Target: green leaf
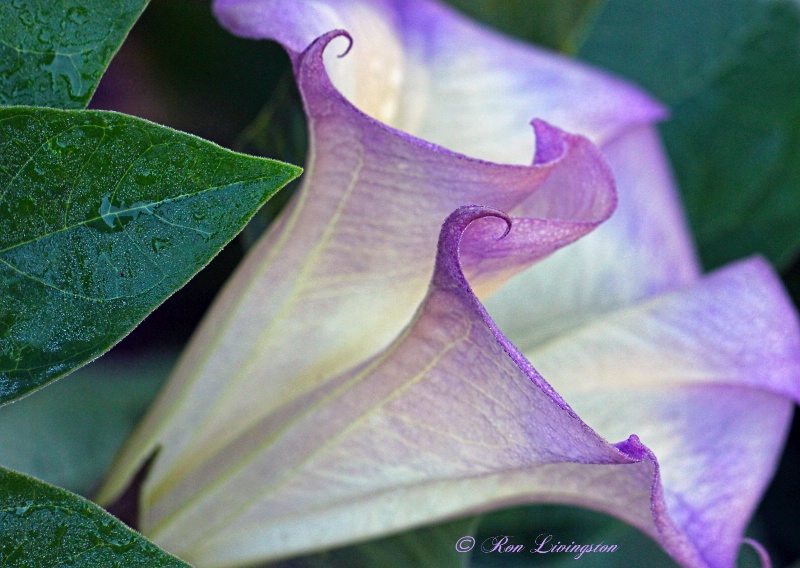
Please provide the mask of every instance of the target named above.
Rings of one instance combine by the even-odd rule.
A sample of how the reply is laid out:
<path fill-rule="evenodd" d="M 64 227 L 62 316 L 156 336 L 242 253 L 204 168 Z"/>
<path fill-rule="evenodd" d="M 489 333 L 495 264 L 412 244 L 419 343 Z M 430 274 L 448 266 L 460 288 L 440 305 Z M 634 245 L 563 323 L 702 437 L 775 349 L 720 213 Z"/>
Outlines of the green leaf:
<path fill-rule="evenodd" d="M 239 231 L 259 207 L 282 186 L 298 175 L 301 169 L 283 163 L 236 154 L 194 137 L 124 115 L 107 112 L 9 108 L 0 110 L 0 382 L 0 403 L 10 401 L 64 374 L 102 354 L 205 265 Z"/>
<path fill-rule="evenodd" d="M 469 539 L 476 529 L 479 517 L 472 517 L 421 528 L 384 538 L 275 564 L 272 568 L 350 568 L 355 566 L 389 568 L 464 568 L 469 566 L 470 551 L 458 552 L 455 547 L 461 538 Z"/>
<path fill-rule="evenodd" d="M 591 25 L 595 13 L 605 0 L 448 0 L 448 2 L 466 14 L 481 20 L 506 33 L 563 52 L 574 53 Z"/>
<path fill-rule="evenodd" d="M 189 565 L 161 550 L 97 506 L 78 496 L 30 477 L 0 467 L 0 558 L 3 566 L 14 566 L 30 568 L 47 568 L 55 566 L 80 566 L 84 568 L 136 568 L 168 567 L 185 568 Z"/>
<path fill-rule="evenodd" d="M 113 352 L 77 371 L 67 380 L 58 382 L 19 403 L 0 407 L 0 465 L 86 496 L 97 486 L 119 448 L 142 416 L 148 404 L 167 375 L 174 357 L 144 357 L 118 356 Z"/>
<path fill-rule="evenodd" d="M 26 105 L 73 109 L 84 108 L 88 103 L 105 69 L 147 4 L 148 0 L 4 0 L 0 5 L 0 105 Z"/>
<path fill-rule="evenodd" d="M 672 119 L 662 128 L 703 261 L 709 269 L 758 251 L 780 267 L 786 267 L 800 251 L 800 47 L 800 4 L 792 0 L 705 0 L 687 3 L 676 0 L 655 0 L 648 2 L 614 0 L 605 5 L 580 52 L 582 57 L 635 80 L 672 108 Z"/>

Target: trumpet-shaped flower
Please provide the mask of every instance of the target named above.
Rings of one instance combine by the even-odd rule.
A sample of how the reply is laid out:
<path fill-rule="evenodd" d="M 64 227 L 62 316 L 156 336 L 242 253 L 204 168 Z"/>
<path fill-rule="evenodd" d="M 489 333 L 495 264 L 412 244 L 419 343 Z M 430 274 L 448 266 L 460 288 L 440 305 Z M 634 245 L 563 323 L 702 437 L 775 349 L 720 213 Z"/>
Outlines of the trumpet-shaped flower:
<path fill-rule="evenodd" d="M 239 35 L 277 40 L 289 51 L 309 121 L 310 151 L 303 186 L 225 288 L 148 416 L 120 456 L 99 498 L 112 501 L 152 453 L 158 452 L 141 489 L 140 529 L 158 543 L 199 566 L 245 565 L 363 539 L 513 503 L 558 501 L 610 512 L 646 532 L 684 567 L 732 567 L 746 523 L 772 473 L 800 387 L 800 339 L 794 313 L 770 268 L 756 258 L 701 278 L 653 123 L 664 116 L 662 108 L 637 90 L 590 68 L 496 35 L 429 0 L 216 0 L 215 12 L 224 25 Z"/>

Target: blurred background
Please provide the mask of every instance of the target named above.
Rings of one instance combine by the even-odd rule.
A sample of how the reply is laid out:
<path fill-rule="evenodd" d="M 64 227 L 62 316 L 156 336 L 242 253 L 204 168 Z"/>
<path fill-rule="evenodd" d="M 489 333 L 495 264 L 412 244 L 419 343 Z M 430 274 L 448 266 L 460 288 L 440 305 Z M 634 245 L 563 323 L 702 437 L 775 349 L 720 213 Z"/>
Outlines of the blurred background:
<path fill-rule="evenodd" d="M 457 8 L 505 32 L 596 64 L 638 83 L 671 108 L 673 117 L 661 127 L 705 268 L 710 270 L 735 259 L 762 253 L 778 268 L 796 304 L 800 304 L 800 23 L 800 3 L 795 0 L 649 0 L 449 0 Z M 214 22 L 208 0 L 152 0 L 100 83 L 90 107 L 132 114 L 203 137 L 235 150 L 303 164 L 306 146 L 304 117 L 286 54 L 276 44 L 233 38 Z M 26 441 L 0 433 L 0 449 L 14 456 L 3 463 L 85 494 L 90 493 L 130 428 L 134 425 L 217 292 L 249 246 L 289 198 L 291 188 L 270 201 L 246 230 L 191 282 L 163 304 L 109 354 L 66 381 L 61 381 L 30 398 L 28 412 L 6 412 L 2 419 L 34 436 L 49 435 L 52 447 L 36 453 L 13 451 Z M 648 558 L 648 566 L 672 566 L 655 545 L 632 529 L 605 516 L 576 509 L 550 506 L 517 508 L 484 518 L 478 533 L 489 535 L 515 530 L 521 541 L 544 530 L 587 541 L 624 542 L 629 553 L 580 560 L 591 566 L 633 566 Z M 776 566 L 788 566 L 800 559 L 800 423 L 795 420 L 779 470 L 751 526 L 750 534 L 768 547 Z M 288 563 L 299 566 L 357 565 L 408 556 L 413 567 L 413 535 Z M 453 543 L 435 541 L 450 533 L 427 529 L 426 540 L 450 553 Z M 551 566 L 575 560 L 541 557 L 534 564 Z M 756 555 L 742 550 L 742 565 L 751 565 Z M 516 557 L 501 565 L 521 565 Z M 475 566 L 489 561 L 475 555 Z M 64 439 L 46 433 L 63 432 Z"/>

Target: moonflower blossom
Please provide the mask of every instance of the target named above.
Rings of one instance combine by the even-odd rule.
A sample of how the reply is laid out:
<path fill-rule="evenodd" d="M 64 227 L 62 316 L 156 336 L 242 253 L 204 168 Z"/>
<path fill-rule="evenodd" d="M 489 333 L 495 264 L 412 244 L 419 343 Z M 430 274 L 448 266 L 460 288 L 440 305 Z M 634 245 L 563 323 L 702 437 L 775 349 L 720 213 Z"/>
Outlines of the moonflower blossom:
<path fill-rule="evenodd" d="M 550 502 L 584 506 L 617 516 L 651 536 L 683 567 L 733 567 L 745 527 L 774 469 L 800 389 L 800 336 L 795 314 L 772 270 L 760 259 L 750 259 L 702 277 L 653 123 L 664 117 L 664 108 L 633 87 L 578 63 L 500 36 L 429 0 L 215 0 L 214 11 L 224 26 L 242 36 L 280 41 L 291 58 L 309 122 L 310 151 L 302 188 L 224 288 L 149 414 L 120 455 L 99 497 L 106 504 L 118 496 L 146 460 L 158 451 L 141 489 L 139 530 L 163 547 L 200 567 L 239 566 L 274 560 L 516 503 Z"/>

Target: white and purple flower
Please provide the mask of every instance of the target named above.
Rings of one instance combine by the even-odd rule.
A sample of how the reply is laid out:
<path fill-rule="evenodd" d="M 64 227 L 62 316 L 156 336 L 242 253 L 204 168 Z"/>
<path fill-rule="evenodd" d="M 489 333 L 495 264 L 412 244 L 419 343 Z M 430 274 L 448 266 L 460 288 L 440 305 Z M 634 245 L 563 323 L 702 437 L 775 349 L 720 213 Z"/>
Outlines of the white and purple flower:
<path fill-rule="evenodd" d="M 160 449 L 142 489 L 140 529 L 161 546 L 199 566 L 238 566 L 308 552 L 514 503 L 565 502 L 608 512 L 645 531 L 684 567 L 733 567 L 743 531 L 775 467 L 800 387 L 800 335 L 795 314 L 771 269 L 761 259 L 748 260 L 702 278 L 653 123 L 665 115 L 661 107 L 639 91 L 598 71 L 499 36 L 428 0 L 216 0 L 215 11 L 222 24 L 241 36 L 280 41 L 290 54 L 307 112 L 311 145 L 303 186 L 268 234 L 256 245 L 218 299 L 155 406 L 120 456 L 100 499 L 113 500 L 154 450 Z"/>

